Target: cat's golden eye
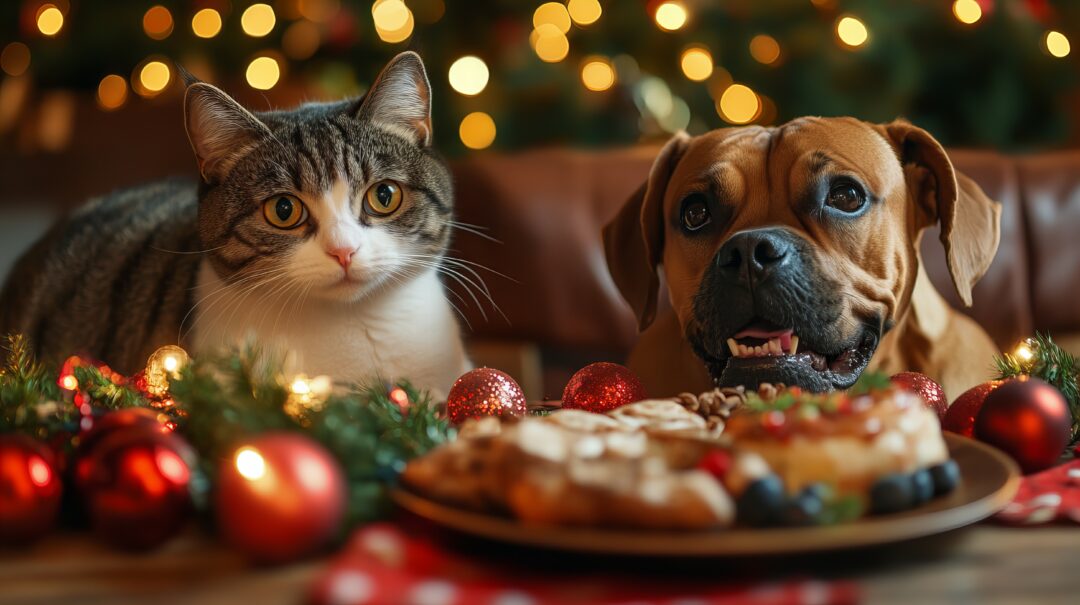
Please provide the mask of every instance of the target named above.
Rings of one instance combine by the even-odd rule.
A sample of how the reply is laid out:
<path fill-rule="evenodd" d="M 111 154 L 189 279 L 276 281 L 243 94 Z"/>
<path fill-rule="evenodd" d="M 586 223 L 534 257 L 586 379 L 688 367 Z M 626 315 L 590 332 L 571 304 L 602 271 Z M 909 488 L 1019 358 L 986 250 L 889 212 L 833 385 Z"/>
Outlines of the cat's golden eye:
<path fill-rule="evenodd" d="M 402 200 L 402 191 L 400 186 L 396 183 L 392 181 L 380 181 L 369 188 L 365 195 L 365 203 L 366 207 L 371 214 L 378 216 L 387 216 L 397 211 L 401 204 Z"/>
<path fill-rule="evenodd" d="M 282 229 L 292 229 L 304 223 L 308 217 L 308 212 L 304 204 L 294 196 L 284 194 L 272 197 L 264 202 L 263 209 L 264 216 L 268 223 L 275 227 Z"/>

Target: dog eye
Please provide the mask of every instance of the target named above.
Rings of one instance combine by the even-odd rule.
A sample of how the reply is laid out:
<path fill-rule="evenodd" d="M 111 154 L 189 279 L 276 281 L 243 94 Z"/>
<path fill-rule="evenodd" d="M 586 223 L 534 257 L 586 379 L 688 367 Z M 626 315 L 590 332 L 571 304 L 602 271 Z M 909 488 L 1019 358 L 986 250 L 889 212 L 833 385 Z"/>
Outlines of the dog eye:
<path fill-rule="evenodd" d="M 696 231 L 707 225 L 711 220 L 711 215 L 705 200 L 700 194 L 694 194 L 685 199 L 682 206 L 681 219 L 683 227 L 690 232 Z"/>
<path fill-rule="evenodd" d="M 832 186 L 830 190 L 826 201 L 827 205 L 843 212 L 850 213 L 856 212 L 863 207 L 866 201 L 866 196 L 862 189 L 856 184 L 848 181 L 843 181 Z"/>

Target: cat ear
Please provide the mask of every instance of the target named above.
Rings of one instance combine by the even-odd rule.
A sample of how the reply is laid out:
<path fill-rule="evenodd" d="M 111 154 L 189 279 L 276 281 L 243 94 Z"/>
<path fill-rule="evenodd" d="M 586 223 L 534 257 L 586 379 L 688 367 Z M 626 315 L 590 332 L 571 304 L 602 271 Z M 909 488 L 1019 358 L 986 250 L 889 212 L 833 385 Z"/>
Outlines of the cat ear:
<path fill-rule="evenodd" d="M 207 183 L 220 182 L 237 162 L 263 137 L 272 136 L 268 128 L 252 114 L 218 88 L 205 82 L 195 81 L 188 86 L 184 98 L 185 124 L 188 137 L 197 158 L 199 170 Z"/>
<path fill-rule="evenodd" d="M 372 122 L 400 133 L 421 146 L 429 146 L 432 141 L 430 86 L 422 60 L 416 52 L 408 51 L 396 56 L 389 62 L 377 78 L 364 98 L 357 113 L 359 119 Z"/>

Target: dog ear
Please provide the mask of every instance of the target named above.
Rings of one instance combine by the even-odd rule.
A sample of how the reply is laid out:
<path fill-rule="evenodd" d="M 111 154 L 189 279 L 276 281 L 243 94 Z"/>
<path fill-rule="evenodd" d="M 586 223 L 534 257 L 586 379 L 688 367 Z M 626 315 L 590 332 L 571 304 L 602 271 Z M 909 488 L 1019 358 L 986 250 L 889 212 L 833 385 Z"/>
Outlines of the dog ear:
<path fill-rule="evenodd" d="M 886 125 L 884 129 L 897 148 L 909 187 L 916 198 L 922 218 L 920 229 L 935 221 L 940 223 L 940 239 L 945 249 L 947 263 L 957 294 L 966 306 L 972 306 L 972 287 L 985 273 L 994 258 L 1000 239 L 1000 204 L 989 199 L 976 183 L 956 170 L 942 146 L 926 131 L 905 121 L 896 121 Z"/>
<path fill-rule="evenodd" d="M 616 285 L 637 316 L 640 330 L 647 328 L 655 318 L 659 285 L 657 268 L 661 261 L 663 242 L 663 198 L 671 175 L 689 143 L 690 137 L 684 132 L 679 132 L 663 148 L 654 162 L 647 181 L 630 197 L 618 214 L 604 229 L 603 237 L 608 268 Z"/>

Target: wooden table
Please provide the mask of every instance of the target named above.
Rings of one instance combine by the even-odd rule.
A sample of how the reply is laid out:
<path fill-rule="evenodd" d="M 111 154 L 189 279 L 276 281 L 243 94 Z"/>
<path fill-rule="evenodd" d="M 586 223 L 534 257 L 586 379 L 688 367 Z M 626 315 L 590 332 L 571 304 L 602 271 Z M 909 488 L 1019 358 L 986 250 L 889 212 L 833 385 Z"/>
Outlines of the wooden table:
<path fill-rule="evenodd" d="M 40 605 L 63 604 L 187 603 L 272 605 L 302 602 L 307 588 L 326 562 L 317 560 L 284 567 L 258 568 L 194 531 L 149 554 L 125 554 L 105 549 L 85 535 L 55 535 L 21 552 L 0 551 L 0 604 Z M 1038 603 L 1080 603 L 1080 527 L 1063 525 L 1033 528 L 1009 528 L 986 524 L 932 538 L 891 547 L 769 565 L 803 576 L 855 581 L 865 602 L 892 604 L 972 603 L 1003 604 Z"/>

